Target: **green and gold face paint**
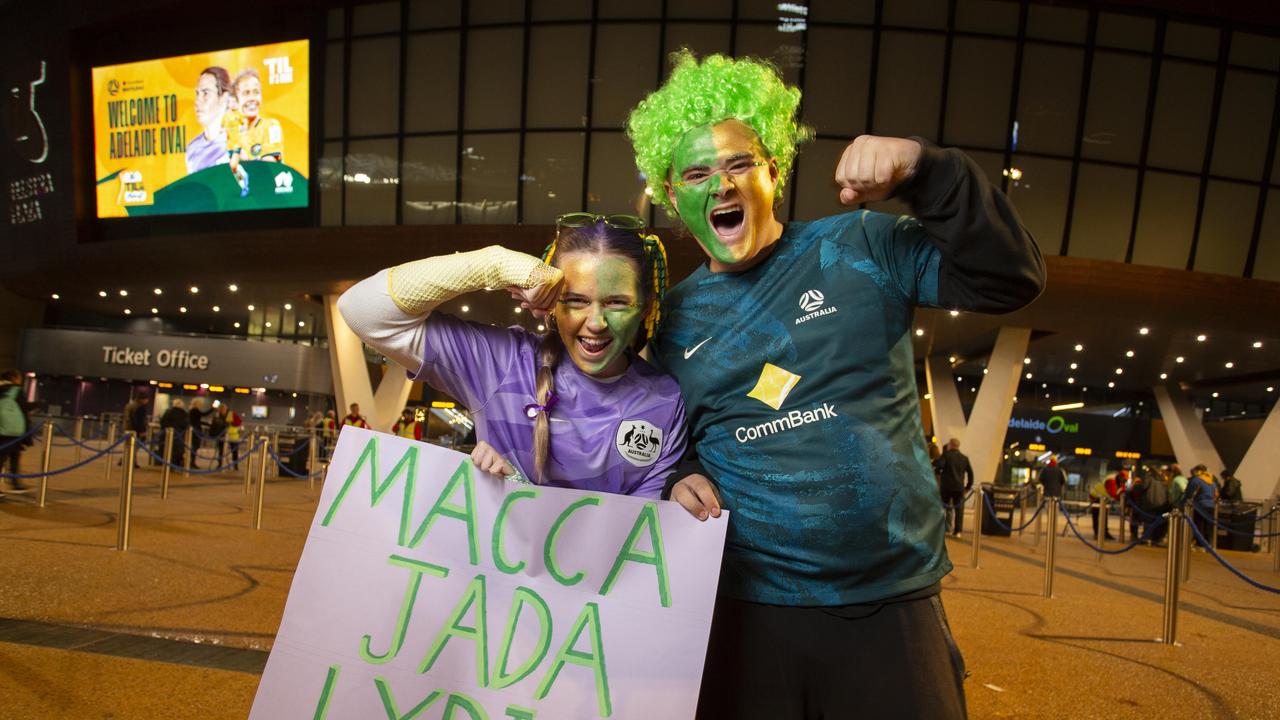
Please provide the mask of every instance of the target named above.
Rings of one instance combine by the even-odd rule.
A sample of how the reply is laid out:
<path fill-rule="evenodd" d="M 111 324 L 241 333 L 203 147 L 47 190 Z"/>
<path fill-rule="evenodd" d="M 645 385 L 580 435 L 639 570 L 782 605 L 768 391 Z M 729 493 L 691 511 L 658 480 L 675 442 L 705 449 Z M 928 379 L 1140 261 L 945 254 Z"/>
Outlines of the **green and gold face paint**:
<path fill-rule="evenodd" d="M 712 125 L 700 126 L 687 133 L 675 149 L 672 162 L 673 174 L 668 186 L 669 197 L 678 214 L 710 259 L 710 270 L 717 272 L 745 270 L 763 259 L 781 234 L 783 228 L 773 215 L 773 197 L 777 179 L 776 165 L 767 155 L 754 131 L 740 121 L 728 120 Z"/>
<path fill-rule="evenodd" d="M 643 325 L 645 310 L 643 286 L 638 270 L 632 262 L 622 257 L 584 252 L 572 252 L 560 258 L 558 264 L 564 275 L 564 287 L 554 312 L 558 332 L 571 359 L 585 374 L 602 378 L 612 377 L 625 372 L 628 362 L 626 353 Z"/>

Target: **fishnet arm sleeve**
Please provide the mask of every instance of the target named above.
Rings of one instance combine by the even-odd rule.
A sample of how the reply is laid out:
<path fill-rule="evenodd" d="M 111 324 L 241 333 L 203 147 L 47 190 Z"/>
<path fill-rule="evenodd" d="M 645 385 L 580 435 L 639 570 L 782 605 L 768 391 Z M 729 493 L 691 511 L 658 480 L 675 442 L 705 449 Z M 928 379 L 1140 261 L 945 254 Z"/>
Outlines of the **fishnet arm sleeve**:
<path fill-rule="evenodd" d="M 388 292 L 397 307 L 410 315 L 423 315 L 441 303 L 465 293 L 486 288 L 501 288 L 509 286 L 532 288 L 560 280 L 560 271 L 543 263 L 532 256 L 496 246 L 491 246 L 475 251 L 423 259 L 396 266 L 388 271 Z"/>

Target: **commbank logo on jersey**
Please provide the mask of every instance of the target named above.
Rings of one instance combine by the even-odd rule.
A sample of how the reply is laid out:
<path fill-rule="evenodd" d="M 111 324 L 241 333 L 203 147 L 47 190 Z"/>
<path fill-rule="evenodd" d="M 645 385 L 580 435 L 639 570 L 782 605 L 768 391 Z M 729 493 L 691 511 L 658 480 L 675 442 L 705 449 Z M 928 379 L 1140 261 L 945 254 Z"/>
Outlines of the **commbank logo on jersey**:
<path fill-rule="evenodd" d="M 769 363 L 765 363 L 756 385 L 747 395 L 762 402 L 776 410 L 780 409 L 790 392 L 800 382 L 801 376 Z"/>
<path fill-rule="evenodd" d="M 801 296 L 799 302 L 799 306 L 807 312 L 812 312 L 822 307 L 825 299 L 824 295 L 819 291 L 815 289 L 804 292 Z"/>
<path fill-rule="evenodd" d="M 616 436 L 616 448 L 622 457 L 636 467 L 648 467 L 655 463 L 660 454 L 663 433 L 661 429 L 643 420 L 624 420 L 619 426 Z"/>

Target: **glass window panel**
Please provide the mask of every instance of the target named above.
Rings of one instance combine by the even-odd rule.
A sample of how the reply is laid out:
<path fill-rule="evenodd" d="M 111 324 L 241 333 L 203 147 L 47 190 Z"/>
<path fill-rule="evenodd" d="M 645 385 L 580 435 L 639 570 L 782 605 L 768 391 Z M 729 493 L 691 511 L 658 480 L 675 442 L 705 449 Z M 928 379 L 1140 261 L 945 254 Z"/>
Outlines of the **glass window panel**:
<path fill-rule="evenodd" d="M 526 135 L 523 198 L 523 223 L 550 224 L 560 214 L 582 210 L 584 132 L 568 133 L 531 133 Z"/>
<path fill-rule="evenodd" d="M 1155 22 L 1152 18 L 1104 12 L 1100 14 L 1097 35 L 1097 43 L 1102 46 L 1150 52 L 1154 44 Z"/>
<path fill-rule="evenodd" d="M 1085 9 L 1044 5 L 1037 3 L 1030 3 L 1028 9 L 1027 36 L 1033 38 L 1068 42 L 1085 43 L 1088 23 L 1088 13 Z"/>
<path fill-rule="evenodd" d="M 400 3 L 396 1 L 353 5 L 352 18 L 352 32 L 353 36 L 399 31 L 400 25 Z"/>
<path fill-rule="evenodd" d="M 1252 278 L 1280 282 L 1280 190 L 1269 190 Z"/>
<path fill-rule="evenodd" d="M 1025 47 L 1019 93 L 1018 128 L 1018 148 L 1027 151 L 1071 155 L 1074 148 L 1083 66 L 1083 50 L 1028 43 Z"/>
<path fill-rule="evenodd" d="M 458 118 L 458 92 L 460 41 L 456 30 L 412 35 L 408 38 L 406 67 L 405 132 L 424 132 L 456 130 Z"/>
<path fill-rule="evenodd" d="M 597 33 L 597 50 L 592 99 L 592 122 L 595 127 L 623 127 L 628 113 L 639 100 L 656 88 L 658 68 L 658 25 L 654 23 L 636 24 L 600 24 Z"/>
<path fill-rule="evenodd" d="M 323 145 L 323 154 L 320 159 L 316 173 L 318 179 L 320 210 L 320 224 L 324 226 L 336 226 L 342 224 L 342 196 L 341 185 L 343 173 L 342 162 L 342 148 L 340 142 L 328 142 Z"/>
<path fill-rule="evenodd" d="M 1122 262 L 1126 254 L 1131 227 L 1137 174 L 1135 170 L 1082 163 L 1079 170 L 1068 255 L 1077 257 Z"/>
<path fill-rule="evenodd" d="M 1164 51 L 1168 55 L 1211 61 L 1216 61 L 1219 49 L 1220 32 L 1217 28 L 1176 22 L 1169 22 L 1166 27 L 1165 46 Z"/>
<path fill-rule="evenodd" d="M 1276 78 L 1251 72 L 1229 70 L 1226 75 L 1211 165 L 1212 174 L 1254 180 L 1261 178 L 1269 136 L 1276 91 Z"/>
<path fill-rule="evenodd" d="M 800 45 L 801 37 L 797 32 L 782 32 L 775 25 L 744 25 L 738 27 L 735 52 L 739 56 L 753 56 L 767 59 L 776 65 L 781 72 L 784 80 L 788 85 L 798 85 L 800 70 L 804 62 L 804 48 Z"/>
<path fill-rule="evenodd" d="M 1023 171 L 1020 180 L 1010 182 L 1007 195 L 1018 211 L 1023 223 L 1030 231 L 1044 254 L 1059 254 L 1064 231 L 1071 165 L 1066 161 L 1016 155 L 1012 157 L 1013 165 Z"/>
<path fill-rule="evenodd" d="M 1003 167 L 1003 153 L 969 150 L 964 152 L 979 166 L 985 176 L 986 181 L 997 189 L 1001 186 Z"/>
<path fill-rule="evenodd" d="M 1140 153 L 1149 81 L 1150 59 L 1101 51 L 1095 53 L 1084 131 L 1083 157 L 1125 162 L 1137 162 Z"/>
<path fill-rule="evenodd" d="M 326 137 L 339 137 L 343 135 L 343 104 L 344 100 L 343 85 L 343 42 L 333 42 L 327 44 L 326 49 L 324 73 L 324 133 Z"/>
<path fill-rule="evenodd" d="M 809 22 L 840 22 L 870 24 L 874 22 L 874 12 L 875 0 L 809 0 Z"/>
<path fill-rule="evenodd" d="M 665 49 L 668 54 L 686 46 L 700 58 L 713 53 L 729 54 L 730 50 L 728 24 L 668 23 L 666 28 Z M 663 61 L 663 78 L 670 74 L 670 66 L 664 56 Z"/>
<path fill-rule="evenodd" d="M 330 9 L 327 14 L 327 38 L 341 38 L 344 34 L 344 12 L 343 8 L 339 7 Z"/>
<path fill-rule="evenodd" d="M 953 46 L 944 138 L 944 143 L 993 148 L 1004 147 L 1008 120 L 1015 44 L 1011 41 L 956 37 Z"/>
<path fill-rule="evenodd" d="M 516 28 L 470 30 L 467 42 L 466 90 L 465 105 L 465 124 L 468 129 L 519 128 L 523 55 L 523 30 Z"/>
<path fill-rule="evenodd" d="M 352 41 L 350 79 L 351 85 L 348 103 L 349 134 L 354 136 L 396 133 L 399 125 L 399 39 L 392 37 Z"/>
<path fill-rule="evenodd" d="M 796 196 L 795 219 L 807 221 L 851 211 L 857 208 L 842 205 L 839 201 L 838 189 L 833 180 L 835 166 L 849 141 L 820 139 L 805 147 L 791 182 L 785 192 Z"/>
<path fill-rule="evenodd" d="M 534 26 L 531 30 L 528 80 L 529 86 L 526 113 L 528 127 L 581 127 L 585 125 L 590 39 L 590 28 L 585 25 Z"/>
<path fill-rule="evenodd" d="M 1244 184 L 1218 181 L 1209 181 L 1200 233 L 1196 246 L 1195 271 L 1237 276 L 1242 275 L 1251 239 L 1259 194 L 1258 187 Z"/>
<path fill-rule="evenodd" d="M 1253 34 L 1237 32 L 1233 34 L 1231 43 L 1230 56 L 1231 64 L 1275 71 L 1280 63 L 1280 39 Z"/>
<path fill-rule="evenodd" d="M 989 33 L 1012 36 L 1017 34 L 1019 10 L 1017 4 L 996 0 L 960 0 L 957 5 L 956 16 L 956 28 L 961 31 Z"/>
<path fill-rule="evenodd" d="M 912 134 L 935 139 L 941 99 L 941 92 L 944 40 L 942 36 L 895 32 L 882 32 L 874 123 L 872 130 L 875 134 L 905 137 Z"/>
<path fill-rule="evenodd" d="M 516 222 L 516 205 L 519 139 L 516 133 L 464 135 L 462 150 L 462 196 L 461 217 L 464 224 L 510 224 Z"/>
<path fill-rule="evenodd" d="M 395 202 L 398 173 L 397 141 L 393 139 L 353 140 L 348 146 L 344 178 L 346 189 L 345 206 L 346 210 L 345 225 L 395 225 Z"/>
<path fill-rule="evenodd" d="M 705 0 L 701 2 L 673 2 L 668 4 L 667 13 L 670 18 L 723 19 L 731 17 L 733 10 L 733 0 Z M 674 49 L 679 46 L 670 46 Z"/>
<path fill-rule="evenodd" d="M 471 25 L 499 23 L 523 22 L 525 13 L 525 0 L 469 0 L 467 4 L 468 20 Z"/>
<path fill-rule="evenodd" d="M 592 0 L 532 0 L 532 17 L 533 21 L 554 20 L 575 20 L 590 19 L 591 15 Z"/>
<path fill-rule="evenodd" d="M 1212 107 L 1215 72 L 1214 67 L 1166 59 L 1161 66 L 1148 160 L 1150 166 L 1184 170 L 1199 173 L 1203 165 L 1205 148 Z"/>
<path fill-rule="evenodd" d="M 410 0 L 409 25 L 410 29 L 418 29 L 461 26 L 460 0 Z"/>
<path fill-rule="evenodd" d="M 452 224 L 455 220 L 455 206 L 457 163 L 458 156 L 456 138 L 451 135 L 432 137 L 411 137 L 404 140 L 404 160 L 402 164 L 402 196 L 403 200 L 402 219 L 403 224 Z"/>
<path fill-rule="evenodd" d="M 885 26 L 894 26 L 938 29 L 946 28 L 948 9 L 947 0 L 894 0 L 883 4 L 882 17 Z"/>
<path fill-rule="evenodd" d="M 598 16 L 602 18 L 656 18 L 661 16 L 662 0 L 599 0 L 598 7 Z"/>
<path fill-rule="evenodd" d="M 1148 171 L 1145 176 L 1132 262 L 1136 264 L 1182 269 L 1186 267 L 1192 240 L 1199 189 L 1199 178 Z"/>
<path fill-rule="evenodd" d="M 602 214 L 621 213 L 647 216 L 648 202 L 644 192 L 644 184 L 635 166 L 634 156 L 629 142 L 623 133 L 609 132 L 594 132 L 591 137 L 591 147 L 587 201 L 587 210 Z M 664 215 L 664 211 L 658 210 L 658 216 Z"/>
<path fill-rule="evenodd" d="M 807 46 L 809 67 L 822 68 L 822 72 L 810 72 L 806 74 L 802 109 L 804 120 L 822 134 L 835 134 L 852 138 L 865 130 L 870 77 L 871 31 L 840 28 L 814 27 L 808 31 Z"/>

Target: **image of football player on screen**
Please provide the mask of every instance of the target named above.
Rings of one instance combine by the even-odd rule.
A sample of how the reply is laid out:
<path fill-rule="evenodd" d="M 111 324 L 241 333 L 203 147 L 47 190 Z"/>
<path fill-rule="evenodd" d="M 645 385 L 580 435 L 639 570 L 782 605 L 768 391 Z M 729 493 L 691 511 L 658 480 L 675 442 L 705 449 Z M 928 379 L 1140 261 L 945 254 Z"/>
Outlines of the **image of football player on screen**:
<path fill-rule="evenodd" d="M 242 189 L 242 196 L 248 194 L 248 175 L 240 165 L 242 161 L 257 160 L 282 162 L 284 145 L 282 127 L 277 119 L 262 116 L 262 80 L 256 70 L 249 68 L 241 71 L 236 77 L 233 86 L 241 118 L 239 131 L 229 138 L 227 147 L 231 169 Z"/>
<path fill-rule="evenodd" d="M 199 76 L 195 90 L 195 113 L 197 122 L 201 125 L 203 131 L 188 143 L 186 151 L 186 167 L 189 174 L 220 164 L 228 163 L 228 116 L 231 111 L 232 96 L 230 75 L 224 67 L 212 66 L 203 70 Z M 238 132 L 238 120 L 233 120 L 232 129 Z"/>

